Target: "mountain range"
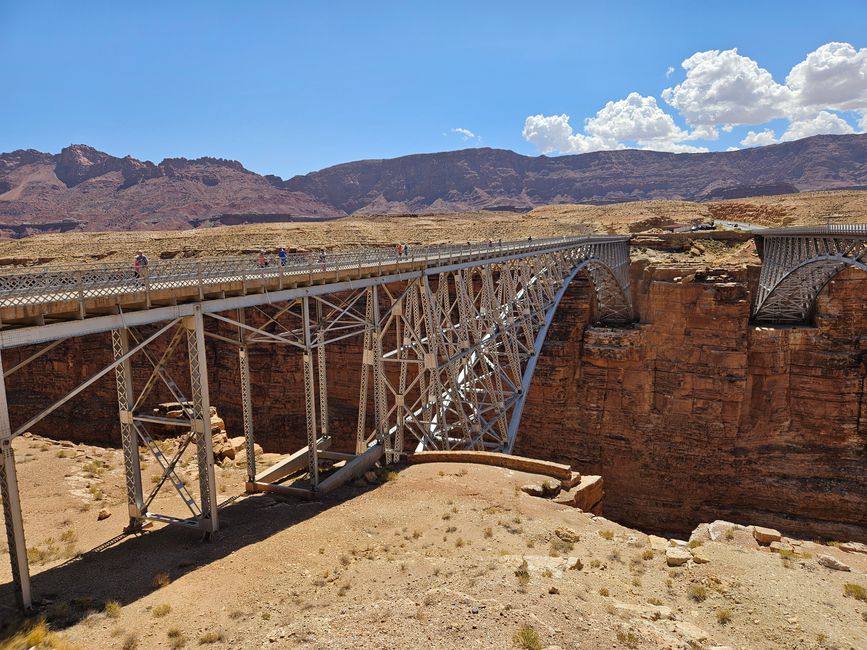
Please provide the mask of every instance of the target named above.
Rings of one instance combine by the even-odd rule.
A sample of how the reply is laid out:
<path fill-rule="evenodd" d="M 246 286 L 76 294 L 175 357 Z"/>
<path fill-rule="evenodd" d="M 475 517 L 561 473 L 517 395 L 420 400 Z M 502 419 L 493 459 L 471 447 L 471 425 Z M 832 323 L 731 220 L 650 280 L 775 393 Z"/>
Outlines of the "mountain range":
<path fill-rule="evenodd" d="M 544 204 L 573 203 L 599 204 L 651 199 L 677 199 L 704 201 L 815 190 L 867 188 L 867 134 L 851 135 L 823 135 L 780 144 L 728 152 L 677 154 L 637 150 L 604 151 L 578 155 L 529 157 L 507 150 L 480 148 L 346 163 L 285 180 L 248 171 L 239 162 L 209 157 L 195 159 L 169 158 L 157 164 L 129 157 L 118 158 L 85 145 L 72 145 L 55 154 L 23 149 L 0 155 L 0 234 L 15 237 L 45 231 L 170 229 L 258 222 L 318 220 L 354 214 L 406 214 L 492 210 L 525 211 Z"/>

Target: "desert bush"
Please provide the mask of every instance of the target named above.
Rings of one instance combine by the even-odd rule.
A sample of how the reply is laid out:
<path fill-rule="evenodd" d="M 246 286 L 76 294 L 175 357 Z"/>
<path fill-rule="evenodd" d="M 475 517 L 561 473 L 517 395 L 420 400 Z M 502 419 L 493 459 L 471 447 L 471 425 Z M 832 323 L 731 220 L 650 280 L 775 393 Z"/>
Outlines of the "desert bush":
<path fill-rule="evenodd" d="M 844 586 L 844 596 L 853 598 L 863 602 L 867 602 L 867 589 L 860 585 L 853 583 L 846 583 Z"/>
<path fill-rule="evenodd" d="M 732 612 L 726 608 L 722 608 L 717 610 L 716 614 L 717 620 L 719 624 L 724 625 L 732 621 Z"/>
<path fill-rule="evenodd" d="M 519 648 L 526 650 L 541 650 L 542 646 L 538 633 L 530 625 L 524 624 L 517 630 L 513 636 L 513 644 Z"/>
<path fill-rule="evenodd" d="M 707 597 L 707 591 L 705 587 L 701 585 L 695 584 L 691 584 L 688 588 L 687 593 L 689 597 L 693 600 L 697 602 L 703 602 Z"/>
<path fill-rule="evenodd" d="M 608 530 L 602 530 L 598 531 L 599 536 L 609 541 L 613 539 L 614 535 L 612 531 Z"/>

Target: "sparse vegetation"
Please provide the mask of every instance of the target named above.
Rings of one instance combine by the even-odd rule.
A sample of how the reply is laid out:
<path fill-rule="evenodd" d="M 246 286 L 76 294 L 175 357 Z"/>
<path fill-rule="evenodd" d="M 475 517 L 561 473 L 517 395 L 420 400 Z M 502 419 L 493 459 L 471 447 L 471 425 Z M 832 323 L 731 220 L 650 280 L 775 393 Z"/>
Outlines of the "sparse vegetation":
<path fill-rule="evenodd" d="M 574 549 L 574 544 L 563 540 L 557 536 L 553 536 L 550 541 L 550 549 L 549 554 L 553 557 L 557 557 Z"/>
<path fill-rule="evenodd" d="M 648 599 L 648 603 L 655 606 L 662 606 L 664 602 L 660 599 L 656 597 L 652 597 Z"/>
<path fill-rule="evenodd" d="M 105 604 L 104 611 L 107 617 L 110 618 L 115 619 L 119 618 L 122 610 L 122 606 L 117 601 L 111 600 Z"/>
<path fill-rule="evenodd" d="M 204 645 L 211 644 L 224 641 L 225 639 L 224 634 L 220 631 L 208 631 L 199 636 L 199 645 Z"/>
<path fill-rule="evenodd" d="M 639 643 L 639 639 L 635 633 L 630 630 L 618 630 L 616 635 L 619 642 L 629 648 L 637 648 Z"/>
<path fill-rule="evenodd" d="M 525 558 L 517 570 L 515 570 L 515 575 L 517 578 L 519 589 L 521 591 L 525 591 L 527 586 L 530 581 L 530 577 L 528 569 L 528 564 Z"/>
<path fill-rule="evenodd" d="M 688 597 L 697 602 L 702 602 L 706 600 L 707 596 L 707 589 L 702 585 L 696 584 L 692 584 L 688 587 L 687 591 Z"/>
<path fill-rule="evenodd" d="M 602 530 L 598 531 L 599 536 L 609 541 L 613 540 L 614 534 L 612 531 L 608 530 Z"/>
<path fill-rule="evenodd" d="M 609 595 L 609 591 L 607 588 L 603 587 L 598 590 L 599 595 L 603 596 L 604 597 L 608 597 Z"/>
<path fill-rule="evenodd" d="M 845 597 L 850 597 L 863 602 L 867 602 L 867 589 L 859 584 L 853 583 L 845 583 L 843 588 Z"/>
<path fill-rule="evenodd" d="M 152 607 L 152 615 L 157 618 L 161 618 L 164 617 L 170 613 L 172 609 L 169 604 L 160 604 Z"/>
<path fill-rule="evenodd" d="M 122 647 L 122 650 L 135 650 L 138 646 L 138 637 L 134 634 L 130 634 L 125 637 L 121 647 Z"/>
<path fill-rule="evenodd" d="M 524 650 L 541 650 L 542 646 L 540 638 L 538 634 L 532 626 L 524 624 L 516 631 L 513 637 L 513 645 Z"/>
<path fill-rule="evenodd" d="M 650 560 L 654 558 L 655 556 L 655 552 L 651 549 L 646 549 L 642 554 L 642 559 L 645 560 Z"/>
<path fill-rule="evenodd" d="M 486 538 L 490 538 L 493 536 L 493 532 L 491 527 L 489 526 L 484 529 L 483 536 Z"/>
<path fill-rule="evenodd" d="M 732 611 L 726 608 L 722 608 L 717 610 L 716 615 L 717 621 L 720 625 L 724 625 L 729 623 L 732 619 Z"/>
<path fill-rule="evenodd" d="M 164 572 L 160 572 L 153 577 L 152 582 L 153 587 L 159 589 L 168 586 L 171 582 L 170 578 L 168 574 Z"/>
<path fill-rule="evenodd" d="M 169 646 L 173 649 L 183 648 L 187 644 L 187 639 L 180 629 L 176 627 L 171 627 L 167 632 L 167 636 L 169 640 Z"/>
<path fill-rule="evenodd" d="M 702 546 L 703 545 L 703 541 L 697 539 L 695 540 L 690 540 L 688 544 L 688 548 L 697 548 Z"/>

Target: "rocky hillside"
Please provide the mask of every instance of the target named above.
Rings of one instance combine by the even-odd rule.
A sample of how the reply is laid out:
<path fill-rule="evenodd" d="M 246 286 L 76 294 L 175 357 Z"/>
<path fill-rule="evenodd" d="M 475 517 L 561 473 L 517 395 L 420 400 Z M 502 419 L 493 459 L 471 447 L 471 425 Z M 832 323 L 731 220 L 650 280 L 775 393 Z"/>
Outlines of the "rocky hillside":
<path fill-rule="evenodd" d="M 55 155 L 25 149 L 0 155 L 0 234 L 15 236 L 71 230 L 115 230 L 176 229 L 204 226 L 317 219 L 349 215 L 459 212 L 471 210 L 528 210 L 541 205 L 572 203 L 598 204 L 655 199 L 706 201 L 817 190 L 867 187 L 867 134 L 838 136 L 818 136 L 790 143 L 732 152 L 697 154 L 676 154 L 631 150 L 556 157 L 526 157 L 510 151 L 485 148 L 346 163 L 284 181 L 278 177 L 254 174 L 237 162 L 213 158 L 167 159 L 157 164 L 128 157 L 118 158 L 84 145 L 71 145 Z"/>

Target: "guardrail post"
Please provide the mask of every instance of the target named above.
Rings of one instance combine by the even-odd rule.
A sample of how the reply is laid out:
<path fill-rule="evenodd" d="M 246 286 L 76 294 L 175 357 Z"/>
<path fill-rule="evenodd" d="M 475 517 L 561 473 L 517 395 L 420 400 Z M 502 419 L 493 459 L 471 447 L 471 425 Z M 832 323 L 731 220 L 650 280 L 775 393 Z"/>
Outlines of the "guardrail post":
<path fill-rule="evenodd" d="M 79 318 L 84 319 L 86 315 L 85 306 L 85 298 L 82 271 L 75 271 L 75 279 L 77 288 L 79 303 Z"/>
<path fill-rule="evenodd" d="M 196 268 L 197 280 L 199 292 L 199 299 L 204 300 L 203 284 L 202 280 L 201 267 L 201 263 L 198 259 L 196 262 Z"/>

